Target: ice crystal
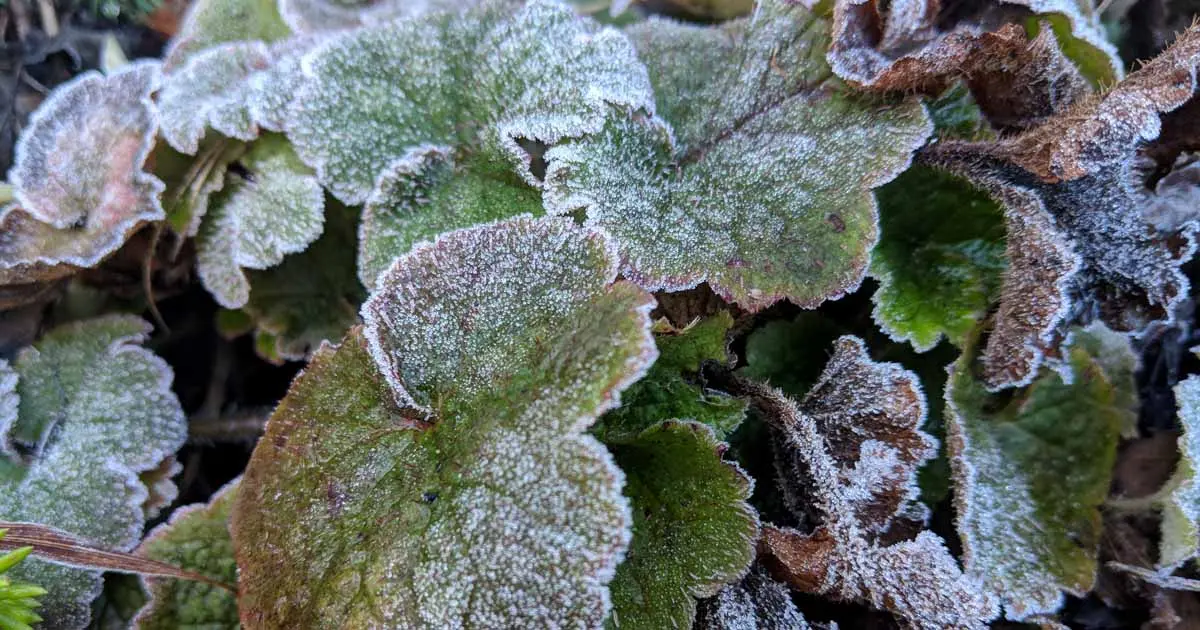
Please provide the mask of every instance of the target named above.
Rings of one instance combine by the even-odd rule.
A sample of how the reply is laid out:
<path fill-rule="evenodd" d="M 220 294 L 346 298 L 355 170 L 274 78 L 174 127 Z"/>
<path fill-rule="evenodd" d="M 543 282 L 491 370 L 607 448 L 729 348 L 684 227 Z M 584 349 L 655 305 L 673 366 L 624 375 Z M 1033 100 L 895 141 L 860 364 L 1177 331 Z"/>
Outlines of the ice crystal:
<path fill-rule="evenodd" d="M 918 428 L 925 417 L 925 399 L 915 376 L 896 365 L 871 362 L 860 339 L 845 336 L 836 342 L 834 355 L 824 373 L 799 406 L 773 388 L 754 384 L 744 385 L 777 436 L 777 455 L 784 498 L 796 518 L 811 529 L 808 533 L 789 528 L 765 527 L 760 547 L 772 572 L 799 590 L 844 600 L 861 601 L 892 613 L 909 626 L 923 628 L 983 628 L 996 614 L 996 599 L 981 591 L 979 581 L 964 575 L 940 538 L 927 530 L 913 538 L 887 544 L 881 538 L 900 521 L 907 520 L 917 493 L 916 472 L 919 465 L 934 455 L 936 442 Z"/>
<path fill-rule="evenodd" d="M 1164 199 L 1140 181 L 1139 163 L 1188 140 L 1192 133 L 1182 121 L 1195 116 L 1189 103 L 1195 91 L 1195 67 L 1200 61 L 1200 29 L 1190 29 L 1161 56 L 1143 66 L 1101 98 L 1092 99 L 1028 131 L 992 143 L 949 141 L 932 146 L 921 158 L 966 177 L 1005 206 L 1008 235 L 1009 272 L 1002 288 L 1000 309 L 983 359 L 985 380 L 992 389 L 1029 383 L 1047 354 L 1054 356 L 1067 324 L 1084 323 L 1097 318 L 1117 331 L 1140 331 L 1153 321 L 1173 319 L 1175 306 L 1187 295 L 1188 282 L 1179 266 L 1192 256 L 1197 223 L 1195 207 L 1182 206 L 1164 216 Z"/>
<path fill-rule="evenodd" d="M 165 185 L 142 167 L 152 147 L 159 122 L 149 96 L 159 82 L 159 63 L 141 60 L 107 77 L 94 72 L 85 73 L 56 89 L 36 111 L 17 142 L 13 166 L 8 175 L 18 204 L 0 210 L 0 283 L 26 282 L 62 276 L 74 269 L 92 266 L 121 246 L 129 234 L 145 223 L 165 218 L 158 197 Z"/>
<path fill-rule="evenodd" d="M 365 331 L 351 334 L 338 349 L 322 348 L 279 406 L 247 470 L 234 512 L 233 531 L 240 570 L 242 621 L 249 627 L 343 625 L 405 627 L 598 627 L 610 611 L 608 584 L 629 542 L 630 510 L 620 491 L 624 476 L 601 445 L 583 432 L 655 358 L 648 315 L 652 297 L 627 282 L 615 282 L 617 260 L 606 236 L 560 219 L 523 218 L 449 233 L 411 250 L 380 277 L 378 289 L 364 307 Z"/>
<path fill-rule="evenodd" d="M 515 168 L 527 184 L 538 185 L 527 167 L 530 157 L 517 143 L 518 138 L 550 144 L 599 129 L 609 106 L 653 109 L 648 81 L 628 41 L 621 34 L 576 16 L 570 7 L 547 0 L 533 0 L 515 10 L 505 2 L 493 2 L 455 12 L 439 12 L 336 35 L 303 58 L 303 72 L 286 130 L 301 157 L 316 169 L 321 180 L 337 196 L 350 204 L 366 201 L 378 177 L 397 160 L 415 161 L 413 153 L 426 145 L 469 150 Z"/>
<path fill-rule="evenodd" d="M 741 582 L 724 587 L 716 596 L 700 604 L 695 630 L 808 630 L 809 626 L 796 607 L 786 586 L 775 581 L 760 568 L 751 571 Z"/>
<path fill-rule="evenodd" d="M 267 269 L 280 263 L 286 254 L 301 252 L 321 235 L 324 222 L 324 193 L 310 170 L 300 162 L 282 135 L 268 135 L 253 144 L 239 162 L 246 174 L 227 174 L 224 188 L 210 199 L 209 215 L 202 225 L 197 240 L 197 266 L 201 281 L 222 307 L 238 308 L 246 304 L 250 293 L 250 282 L 241 269 Z"/>
<path fill-rule="evenodd" d="M 214 494 L 208 504 L 196 504 L 178 508 L 167 523 L 161 524 L 149 533 L 137 549 L 137 554 L 207 576 L 226 584 L 236 585 L 237 572 L 228 524 L 239 481 L 235 479 Z M 160 630 L 227 628 L 238 628 L 238 609 L 235 595 L 219 587 L 201 582 L 162 577 L 142 578 L 151 598 L 133 621 L 139 630 Z"/>
<path fill-rule="evenodd" d="M 758 534 L 758 514 L 747 503 L 753 483 L 736 464 L 721 461 L 726 445 L 718 441 L 711 427 L 692 421 L 666 420 L 648 428 L 633 439 L 607 445 L 626 477 L 625 495 L 630 499 L 633 516 L 633 537 L 624 561 L 619 565 L 610 587 L 613 603 L 610 628 L 657 630 L 662 627 L 690 628 L 693 623 L 698 599 L 715 595 L 726 584 L 741 578 L 754 558 L 754 542 Z"/>
<path fill-rule="evenodd" d="M 1091 590 L 1096 571 L 1096 556 L 1102 530 L 1098 509 L 1107 497 L 1118 438 L 1132 420 L 1131 398 L 1134 387 L 1127 356 L 1089 353 L 1103 342 L 1078 340 L 1097 332 L 1080 332 L 1066 353 L 1073 382 L 1065 383 L 1059 373 L 1047 371 L 1027 389 L 1018 391 L 1011 400 L 996 401 L 970 369 L 975 349 L 970 345 L 952 369 L 946 390 L 948 446 L 956 485 L 957 528 L 963 543 L 965 571 L 981 580 L 988 591 L 1001 599 L 1008 617 L 1017 620 L 1056 611 L 1063 601 L 1063 591 L 1081 595 Z"/>
<path fill-rule="evenodd" d="M 1194 477 L 1200 455 L 1200 376 L 1192 376 L 1178 383 L 1174 389 L 1179 411 L 1178 417 L 1183 430 L 1179 440 L 1180 459 L 1170 485 L 1171 489 L 1162 507 L 1162 532 L 1158 565 L 1168 569 L 1176 568 L 1196 556 L 1200 547 L 1200 486 Z"/>
<path fill-rule="evenodd" d="M 0 520 L 48 524 L 116 550 L 129 550 L 140 540 L 145 518 L 143 507 L 149 493 L 138 474 L 155 468 L 185 442 L 186 424 L 181 407 L 170 389 L 171 371 L 164 361 L 136 345 L 149 332 L 149 325 L 133 317 L 112 316 L 63 326 L 51 332 L 34 347 L 21 352 L 11 367 L 18 374 L 19 417 L 2 439 L 22 446 L 25 458 L 0 458 Z M 16 572 L 24 579 L 51 586 L 43 612 L 49 628 L 83 628 L 90 618 L 90 603 L 101 590 L 100 573 L 30 559 Z"/>
<path fill-rule="evenodd" d="M 649 69 L 661 118 L 645 115 L 615 116 L 601 132 L 576 142 L 566 142 L 547 151 L 546 206 L 556 213 L 586 210 L 587 222 L 611 232 L 621 248 L 623 274 L 649 289 L 680 290 L 706 281 L 718 294 L 754 311 L 784 298 L 809 308 L 858 286 L 877 236 L 876 209 L 871 189 L 890 180 L 908 165 L 911 153 L 930 133 L 929 121 L 916 100 L 904 100 L 892 105 L 859 99 L 834 81 L 821 55 L 827 43 L 827 23 L 802 8 L 779 0 L 763 0 L 751 17 L 715 27 L 692 26 L 657 18 L 626 30 Z"/>
<path fill-rule="evenodd" d="M 888 3 L 871 0 L 837 0 L 834 7 L 834 38 L 828 57 L 833 70 L 840 77 L 872 89 L 888 91 L 920 91 L 935 95 L 960 78 L 965 81 L 990 121 L 998 127 L 1027 127 L 1090 95 L 1092 84 L 1111 84 L 1121 77 L 1123 65 L 1113 46 L 1106 41 L 1096 16 L 1082 11 L 1075 0 L 995 0 L 975 3 L 968 8 L 935 0 L 904 0 Z"/>

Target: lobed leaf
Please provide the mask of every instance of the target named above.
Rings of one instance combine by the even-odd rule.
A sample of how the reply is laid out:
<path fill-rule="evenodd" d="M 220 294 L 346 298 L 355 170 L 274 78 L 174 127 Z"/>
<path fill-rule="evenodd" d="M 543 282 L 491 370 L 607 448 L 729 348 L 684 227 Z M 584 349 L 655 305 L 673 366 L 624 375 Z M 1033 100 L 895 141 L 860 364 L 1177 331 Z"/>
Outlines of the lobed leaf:
<path fill-rule="evenodd" d="M 784 298 L 810 308 L 858 286 L 877 236 L 877 214 L 871 189 L 890 180 L 908 165 L 911 151 L 923 144 L 931 129 L 920 103 L 912 99 L 890 104 L 867 101 L 839 86 L 821 56 L 827 44 L 827 23 L 799 6 L 776 0 L 763 0 L 752 17 L 708 28 L 655 19 L 626 29 L 649 71 L 661 118 L 641 115 L 615 117 L 597 134 L 551 148 L 547 153 L 545 206 L 556 214 L 586 210 L 587 223 L 611 232 L 621 248 L 622 274 L 650 290 L 681 290 L 706 282 L 722 297 L 755 311 Z"/>
<path fill-rule="evenodd" d="M 138 474 L 153 469 L 182 445 L 186 437 L 186 422 L 178 401 L 170 390 L 171 370 L 162 360 L 136 345 L 150 330 L 139 318 L 111 316 L 67 325 L 50 332 L 32 348 L 21 351 L 11 368 L 18 374 L 19 418 L 3 437 L 8 445 L 20 444 L 25 458 L 0 458 L 0 520 L 48 524 L 119 551 L 130 550 L 140 538 L 145 520 L 143 505 L 149 494 Z M 90 618 L 90 602 L 101 590 L 100 573 L 30 559 L 15 572 L 28 581 L 53 586 L 44 600 L 47 628 L 83 628 Z"/>
<path fill-rule="evenodd" d="M 854 337 L 841 337 L 824 373 L 799 406 L 772 388 L 751 383 L 742 385 L 774 430 L 781 488 L 788 507 L 805 530 L 765 526 L 759 550 L 772 573 L 800 591 L 851 601 L 861 601 L 894 614 L 906 625 L 923 628 L 983 628 L 996 614 L 996 599 L 981 590 L 978 581 L 964 574 L 939 537 L 922 530 L 914 538 L 898 540 L 893 530 L 913 519 L 917 468 L 936 453 L 934 440 L 919 429 L 925 413 L 925 400 L 915 375 L 894 364 L 873 363 L 867 356 L 863 343 Z"/>
<path fill-rule="evenodd" d="M 250 142 L 257 137 L 259 130 L 250 110 L 249 78 L 265 71 L 275 62 L 270 48 L 261 41 L 239 41 L 221 44 L 195 53 L 164 79 L 162 88 L 157 95 L 157 104 L 161 114 L 162 136 L 173 148 L 187 154 L 196 154 L 208 127 L 228 137 Z"/>
<path fill-rule="evenodd" d="M 633 516 L 632 542 L 610 585 L 614 608 L 608 626 L 614 628 L 691 628 L 695 617 L 698 598 L 713 596 L 728 583 L 739 580 L 755 557 L 754 542 L 758 535 L 758 514 L 747 504 L 753 481 L 735 464 L 722 461 L 721 454 L 728 446 L 718 441 L 711 427 L 692 421 L 667 420 L 646 429 L 634 439 L 607 445 L 626 478 L 625 495 L 629 498 Z"/>
<path fill-rule="evenodd" d="M 1200 454 L 1200 377 L 1191 376 L 1177 384 L 1174 389 L 1179 411 L 1178 416 L 1183 431 L 1179 439 L 1180 458 L 1174 475 L 1168 484 L 1170 490 L 1162 506 L 1162 530 L 1159 548 L 1158 568 L 1175 569 L 1196 556 L 1200 547 L 1200 489 L 1195 478 L 1196 461 Z"/>
<path fill-rule="evenodd" d="M 773 580 L 764 570 L 759 568 L 751 570 L 741 582 L 725 586 L 716 596 L 701 603 L 695 630 L 742 630 L 752 628 L 763 630 L 809 630 L 809 626 L 793 602 L 786 586 Z"/>
<path fill-rule="evenodd" d="M 129 235 L 147 222 L 161 220 L 165 215 L 158 198 L 165 185 L 142 168 L 153 145 L 159 121 L 149 97 L 159 82 L 159 63 L 142 60 L 106 77 L 96 73 L 86 73 L 56 89 L 34 114 L 18 140 L 9 177 L 17 203 L 0 210 L 0 283 L 9 284 L 54 279 L 94 265 L 120 247 Z"/>
<path fill-rule="evenodd" d="M 956 484 L 957 527 L 963 543 L 965 570 L 982 581 L 986 589 L 1002 600 L 1007 617 L 1017 620 L 1056 611 L 1063 602 L 1063 591 L 1081 595 L 1092 589 L 1102 528 L 1099 509 L 1107 496 L 1120 432 L 1133 421 L 1128 395 L 1119 392 L 1134 389 L 1132 374 L 1102 355 L 1089 355 L 1086 342 L 1073 343 L 1066 351 L 1073 382 L 1064 382 L 1060 373 L 1048 372 L 1009 399 L 990 396 L 984 383 L 971 370 L 974 348 L 970 346 L 951 370 L 946 392 L 948 445 Z M 1080 332 L 1080 338 L 1094 333 Z"/>
<path fill-rule="evenodd" d="M 993 389 L 1030 383 L 1047 355 L 1054 357 L 1068 325 L 1098 319 L 1117 331 L 1140 331 L 1153 321 L 1174 319 L 1173 311 L 1187 293 L 1188 281 L 1178 267 L 1194 253 L 1195 208 L 1179 204 L 1171 183 L 1156 191 L 1143 181 L 1146 161 L 1168 170 L 1192 133 L 1183 121 L 1192 118 L 1195 67 L 1200 61 L 1200 28 L 1182 33 L 1172 48 L 1131 75 L 1101 98 L 1093 99 L 1026 132 L 991 143 L 948 141 L 929 147 L 921 159 L 956 172 L 991 194 L 1005 208 L 1008 237 L 1009 272 L 1004 281 L 995 327 L 983 357 L 985 383 Z M 1173 184 L 1186 188 L 1187 177 Z"/>
<path fill-rule="evenodd" d="M 246 174 L 236 176 L 227 172 L 225 186 L 209 200 L 209 219 L 203 223 L 197 238 L 197 267 L 201 281 L 220 305 L 226 308 L 240 308 L 249 300 L 250 282 L 241 268 L 266 269 L 279 265 L 285 255 L 302 252 L 321 235 L 324 227 L 324 193 L 310 170 L 302 164 L 282 136 L 268 135 L 253 144 L 239 161 Z"/>
<path fill-rule="evenodd" d="M 873 319 L 893 339 L 910 342 L 919 353 L 931 350 L 943 337 L 960 346 L 996 298 L 1005 271 L 1003 214 L 997 204 L 985 194 L 950 175 L 918 165 L 880 189 L 881 238 L 872 255 L 870 274 L 881 283 L 874 295 Z"/>
<path fill-rule="evenodd" d="M 524 218 L 446 234 L 396 260 L 364 307 L 365 330 L 350 334 L 339 349 L 321 348 L 274 414 L 246 472 L 233 517 L 233 532 L 240 570 L 242 622 L 250 627 L 320 627 L 345 624 L 413 627 L 480 626 L 600 626 L 610 610 L 608 583 L 629 542 L 630 510 L 620 491 L 623 475 L 599 443 L 582 433 L 602 412 L 616 405 L 619 392 L 641 375 L 656 356 L 649 333 L 650 296 L 626 282 L 617 282 L 613 247 L 601 233 L 575 227 L 568 221 Z"/>
<path fill-rule="evenodd" d="M 449 147 L 485 156 L 484 162 L 510 164 L 527 185 L 539 185 L 528 171 L 529 157 L 518 144 L 518 138 L 548 144 L 599 129 L 609 106 L 652 109 L 647 79 L 628 41 L 612 29 L 600 28 L 574 14 L 570 7 L 546 0 L 533 0 L 514 10 L 506 2 L 490 2 L 453 12 L 438 12 L 338 34 L 304 58 L 302 78 L 286 128 L 301 157 L 316 169 L 319 179 L 347 204 L 366 201 L 384 170 L 419 173 L 421 147 Z M 406 160 L 413 166 L 392 168 L 396 160 Z"/>
<path fill-rule="evenodd" d="M 166 523 L 159 525 L 146 536 L 137 549 L 137 554 L 202 574 L 227 585 L 237 583 L 237 570 L 228 524 L 238 487 L 238 480 L 234 480 L 216 492 L 207 504 L 194 504 L 177 509 Z M 144 630 L 171 630 L 191 628 L 238 628 L 238 609 L 235 594 L 210 584 L 163 577 L 142 579 L 151 598 L 134 619 L 135 627 Z"/>
<path fill-rule="evenodd" d="M 283 21 L 273 0 L 198 0 L 191 4 L 178 32 L 172 40 L 165 55 L 164 66 L 168 72 L 173 72 L 187 60 L 198 52 L 232 42 L 260 41 L 269 43 L 287 38 L 292 33 Z"/>

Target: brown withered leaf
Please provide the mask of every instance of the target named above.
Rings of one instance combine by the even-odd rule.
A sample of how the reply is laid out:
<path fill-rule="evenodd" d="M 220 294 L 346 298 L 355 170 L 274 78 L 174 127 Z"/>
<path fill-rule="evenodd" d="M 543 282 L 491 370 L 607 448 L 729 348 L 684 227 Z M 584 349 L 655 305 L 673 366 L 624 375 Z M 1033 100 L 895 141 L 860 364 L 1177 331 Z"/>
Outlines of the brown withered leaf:
<path fill-rule="evenodd" d="M 1200 130 L 1191 119 L 1196 89 L 1195 71 L 1200 62 L 1200 27 L 1181 34 L 1174 46 L 1132 74 L 1106 94 L 1087 99 L 1028 131 L 994 142 L 945 141 L 927 148 L 918 159 L 956 173 L 988 192 L 1007 210 L 1009 268 L 992 334 L 983 357 L 983 378 L 991 390 L 1029 383 L 1046 356 L 1056 356 L 1066 325 L 1100 320 L 1116 331 L 1140 331 L 1154 321 L 1172 320 L 1175 307 L 1188 293 L 1188 280 L 1179 267 L 1194 254 L 1198 212 L 1188 188 L 1194 176 L 1191 165 L 1176 161 L 1200 144 Z M 1153 171 L 1177 170 L 1151 184 Z"/>
<path fill-rule="evenodd" d="M 837 76 L 872 90 L 938 94 L 960 79 L 967 84 L 990 123 L 1001 129 L 1025 128 L 1089 95 L 1095 83 L 1111 83 L 1120 77 L 1122 66 L 1114 48 L 1105 41 L 1094 18 L 1079 11 L 1074 0 L 994 0 L 987 2 L 966 3 L 937 0 L 837 0 L 834 6 L 834 37 L 827 58 Z"/>
<path fill-rule="evenodd" d="M 919 429 L 926 412 L 925 399 L 916 376 L 897 365 L 871 362 L 860 339 L 844 336 L 835 343 L 835 352 L 820 379 L 799 406 L 776 389 L 742 380 L 737 385 L 772 426 L 780 481 L 790 510 L 806 530 L 764 526 L 759 554 L 774 577 L 801 591 L 840 600 L 862 602 L 894 614 L 905 626 L 919 628 L 981 628 L 998 613 L 996 599 L 982 592 L 977 581 L 965 576 L 939 536 L 925 530 L 908 539 L 894 532 L 924 518 L 914 506 L 917 493 L 916 470 L 936 453 L 936 441 Z"/>

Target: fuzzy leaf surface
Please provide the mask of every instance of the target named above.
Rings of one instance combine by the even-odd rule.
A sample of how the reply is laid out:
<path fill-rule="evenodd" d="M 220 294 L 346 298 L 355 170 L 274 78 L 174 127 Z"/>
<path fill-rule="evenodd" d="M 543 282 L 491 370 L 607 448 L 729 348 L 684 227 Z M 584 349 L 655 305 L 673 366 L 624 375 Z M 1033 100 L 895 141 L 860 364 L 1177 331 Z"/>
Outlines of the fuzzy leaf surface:
<path fill-rule="evenodd" d="M 229 519 L 239 483 L 236 479 L 215 493 L 207 504 L 195 504 L 176 509 L 169 521 L 153 529 L 138 547 L 137 554 L 202 574 L 226 584 L 237 584 L 237 570 L 229 527 Z M 235 594 L 210 584 L 194 581 L 158 577 L 143 579 L 151 598 L 133 621 L 139 630 L 211 629 L 218 628 L 239 628 L 237 603 Z"/>
<path fill-rule="evenodd" d="M 111 316 L 67 325 L 50 332 L 32 348 L 21 351 L 11 368 L 18 374 L 19 418 L 2 439 L 32 455 L 19 459 L 0 458 L 0 520 L 47 524 L 119 551 L 129 551 L 141 537 L 145 517 L 143 505 L 149 493 L 138 474 L 153 469 L 182 445 L 186 437 L 186 424 L 182 409 L 170 388 L 172 374 L 165 362 L 137 345 L 150 330 L 139 318 Z M 15 573 L 27 581 L 50 586 L 42 612 L 48 628 L 83 628 L 90 618 L 90 603 L 102 588 L 100 573 L 29 559 Z"/>
<path fill-rule="evenodd" d="M 695 630 L 747 630 L 751 628 L 762 630 L 809 630 L 809 626 L 791 599 L 791 594 L 786 586 L 774 580 L 760 568 L 755 568 L 739 583 L 727 585 L 716 596 L 701 602 Z"/>
<path fill-rule="evenodd" d="M 259 41 L 268 43 L 287 38 L 292 33 L 280 16 L 274 0 L 198 0 L 191 4 L 179 31 L 172 40 L 165 55 L 164 65 L 168 72 L 174 71 L 187 59 L 197 52 L 227 43 L 241 41 Z"/>
<path fill-rule="evenodd" d="M 709 597 L 744 574 L 754 558 L 758 526 L 757 513 L 746 503 L 753 483 L 737 465 L 722 461 L 721 454 L 727 445 L 719 442 L 710 426 L 691 421 L 668 420 L 646 429 L 635 439 L 608 447 L 626 477 L 625 495 L 630 499 L 633 516 L 633 535 L 630 547 L 610 586 L 614 608 L 608 627 L 652 630 L 669 627 L 690 628 L 694 622 L 698 598 Z"/>
<path fill-rule="evenodd" d="M 1175 568 L 1197 555 L 1200 544 L 1200 486 L 1196 479 L 1196 470 L 1200 456 L 1200 376 L 1190 376 L 1175 386 L 1174 390 L 1179 411 L 1178 416 L 1183 432 L 1179 439 L 1180 459 L 1171 482 L 1172 489 L 1162 508 L 1162 530 L 1158 563 L 1160 567 Z"/>
<path fill-rule="evenodd" d="M 250 282 L 242 269 L 267 269 L 279 264 L 287 254 L 302 252 L 321 235 L 324 225 L 324 193 L 311 170 L 300 161 L 282 136 L 268 135 L 255 142 L 239 161 L 246 175 L 227 174 L 225 187 L 209 199 L 209 212 L 197 238 L 197 267 L 201 281 L 220 305 L 226 308 L 238 308 L 245 305 L 250 296 Z"/>
<path fill-rule="evenodd" d="M 1064 383 L 1060 374 L 1050 371 L 1003 403 L 994 401 L 983 383 L 971 372 L 973 349 L 969 347 L 952 369 L 946 392 L 948 445 L 956 484 L 957 527 L 963 543 L 965 570 L 985 583 L 985 588 L 1001 599 L 1007 616 L 1013 620 L 1058 611 L 1064 591 L 1081 595 L 1091 589 L 1097 571 L 1096 556 L 1102 530 L 1099 508 L 1107 496 L 1118 439 L 1134 410 L 1120 404 L 1126 397 L 1117 393 L 1123 388 L 1133 389 L 1131 374 L 1105 369 L 1103 358 L 1090 356 L 1083 343 L 1075 343 L 1066 351 L 1074 382 Z"/>
<path fill-rule="evenodd" d="M 600 27 L 576 15 L 568 6 L 545 0 L 534 0 L 516 9 L 504 2 L 490 2 L 456 12 L 439 12 L 352 31 L 334 37 L 303 59 L 303 75 L 286 129 L 300 156 L 316 169 L 319 178 L 336 196 L 350 204 L 366 201 L 379 176 L 397 160 L 413 160 L 412 153 L 425 145 L 471 151 L 486 156 L 486 161 L 509 164 L 529 186 L 538 184 L 528 172 L 529 158 L 516 139 L 553 143 L 599 129 L 610 106 L 653 109 L 648 80 L 628 41 L 614 30 Z"/>
<path fill-rule="evenodd" d="M 234 515 L 233 533 L 240 566 L 242 622 L 250 627 L 321 627 L 340 624 L 412 627 L 601 625 L 611 608 L 607 585 L 629 542 L 630 508 L 620 492 L 623 476 L 606 450 L 584 431 L 655 358 L 648 314 L 653 298 L 627 282 L 615 282 L 616 258 L 606 236 L 562 221 L 525 218 L 450 233 L 416 248 L 393 264 L 364 308 L 365 330 L 351 334 L 337 350 L 323 346 L 275 413 L 247 471 Z"/>
<path fill-rule="evenodd" d="M 716 293 L 754 311 L 784 298 L 809 308 L 854 289 L 860 282 L 877 235 L 877 213 L 871 189 L 896 177 L 931 131 L 929 121 L 915 99 L 888 104 L 860 100 L 832 80 L 823 58 L 828 24 L 802 8 L 777 0 L 762 0 L 752 17 L 713 27 L 699 27 L 656 18 L 626 29 L 650 73 L 661 118 L 637 115 L 614 118 L 602 132 L 578 142 L 565 143 L 548 151 L 546 208 L 562 214 L 586 209 L 587 223 L 610 231 L 621 247 L 623 275 L 651 290 L 681 290 L 707 281 Z"/>
<path fill-rule="evenodd" d="M 107 77 L 88 72 L 59 87 L 38 107 L 17 142 L 13 166 L 9 174 L 17 203 L 0 210 L 0 284 L 61 277 L 75 269 L 93 266 L 120 247 L 137 227 L 166 217 L 158 198 L 165 185 L 142 168 L 154 144 L 159 122 L 149 96 L 159 83 L 159 63 L 140 60 Z"/>

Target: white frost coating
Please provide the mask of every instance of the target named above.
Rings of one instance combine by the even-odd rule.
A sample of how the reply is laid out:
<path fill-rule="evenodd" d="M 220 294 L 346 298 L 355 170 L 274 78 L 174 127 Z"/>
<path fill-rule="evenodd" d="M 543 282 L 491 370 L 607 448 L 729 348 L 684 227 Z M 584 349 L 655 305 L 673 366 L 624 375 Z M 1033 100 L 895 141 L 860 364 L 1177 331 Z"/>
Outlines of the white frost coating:
<path fill-rule="evenodd" d="M 320 179 L 339 199 L 354 204 L 364 202 L 383 169 L 418 145 L 429 144 L 471 147 L 512 164 L 529 185 L 539 185 L 527 168 L 529 157 L 515 141 L 521 137 L 549 144 L 599 130 L 610 105 L 654 111 L 649 81 L 631 45 L 620 33 L 579 18 L 568 6 L 546 0 L 533 0 L 515 11 L 504 2 L 491 2 L 456 13 L 437 13 L 339 34 L 303 57 L 303 76 L 285 128 L 299 155 L 316 170 Z"/>
<path fill-rule="evenodd" d="M 1161 569 L 1175 569 L 1197 555 L 1200 541 L 1200 486 L 1196 479 L 1196 469 L 1200 460 L 1200 376 L 1191 376 L 1176 385 L 1174 389 L 1182 433 L 1179 438 L 1180 459 L 1170 485 L 1175 486 L 1167 497 L 1162 509 L 1162 536 L 1157 566 Z"/>
<path fill-rule="evenodd" d="M 715 27 L 699 27 L 656 18 L 626 30 L 649 70 L 661 118 L 642 115 L 615 115 L 602 132 L 548 150 L 545 203 L 548 211 L 565 215 L 585 208 L 588 224 L 606 228 L 621 245 L 622 274 L 648 289 L 681 290 L 707 281 L 719 295 L 753 311 L 785 298 L 809 308 L 853 290 L 862 280 L 870 250 L 878 238 L 876 205 L 871 190 L 902 171 L 933 128 L 920 104 L 913 98 L 892 106 L 869 106 L 845 97 L 829 80 L 828 66 L 812 52 L 826 46 L 826 23 L 800 7 L 777 0 L 763 0 L 751 17 Z"/>
<path fill-rule="evenodd" d="M 327 39 L 327 35 L 316 34 L 297 36 L 272 44 L 269 53 L 274 62 L 269 68 L 248 76 L 248 106 L 252 120 L 263 129 L 279 132 L 284 131 L 288 109 L 295 94 L 296 87 L 302 79 L 301 60 L 303 55 Z"/>
<path fill-rule="evenodd" d="M 269 136 L 258 141 L 240 161 L 250 173 L 246 179 L 227 174 L 225 190 L 210 199 L 208 215 L 197 238 L 197 266 L 200 279 L 219 304 L 227 308 L 241 308 L 249 299 L 250 284 L 240 269 L 267 269 L 280 263 L 286 255 L 303 251 L 322 234 L 324 223 L 324 193 L 310 170 L 299 161 L 285 141 L 280 136 Z"/>
<path fill-rule="evenodd" d="M 130 550 L 141 537 L 145 517 L 142 507 L 149 495 L 138 474 L 155 468 L 182 445 L 186 437 L 186 419 L 170 387 L 172 372 L 165 362 L 137 345 L 151 329 L 143 320 L 126 316 L 114 316 L 66 325 L 51 332 L 33 348 L 22 351 L 12 366 L 20 376 L 21 416 L 10 435 L 33 450 L 30 463 L 13 468 L 0 467 L 0 520 L 43 523 L 119 550 Z M 100 572 L 73 569 L 30 559 L 15 570 L 19 578 L 50 586 L 41 612 L 50 628 L 83 628 L 90 618 L 90 602 L 101 589 Z"/>
<path fill-rule="evenodd" d="M 360 26 L 376 24 L 397 19 L 411 18 L 432 11 L 458 8 L 474 4 L 480 4 L 479 0 L 353 0 L 349 1 L 327 0 L 278 0 L 279 12 L 288 26 L 298 33 L 313 33 L 332 30 L 349 29 Z"/>
<path fill-rule="evenodd" d="M 695 630 L 809 630 L 809 626 L 793 602 L 786 586 L 773 580 L 762 569 L 753 569 L 741 582 L 724 587 L 716 596 L 700 603 Z"/>
<path fill-rule="evenodd" d="M 17 390 L 19 376 L 4 359 L 0 358 L 0 457 L 7 457 L 12 460 L 19 456 L 12 445 L 8 435 L 17 422 L 20 399 Z"/>
<path fill-rule="evenodd" d="M 1064 15 L 1070 24 L 1072 35 L 1104 53 L 1108 58 L 1110 67 L 1115 78 L 1119 81 L 1124 75 L 1124 64 L 1116 48 L 1105 35 L 1105 28 L 1101 21 L 1099 11 L 1090 10 L 1085 14 L 1081 9 L 1082 3 L 1078 0 L 1001 0 L 1001 4 L 1008 4 L 1026 7 L 1037 14 L 1047 14 L 1056 13 Z"/>
<path fill-rule="evenodd" d="M 257 138 L 258 128 L 251 114 L 249 78 L 268 69 L 274 62 L 270 49 L 263 42 L 232 42 L 207 49 L 189 57 L 182 67 L 167 76 L 157 97 L 163 136 L 172 147 L 185 154 L 195 154 L 208 127 L 226 136 L 247 141 Z"/>

